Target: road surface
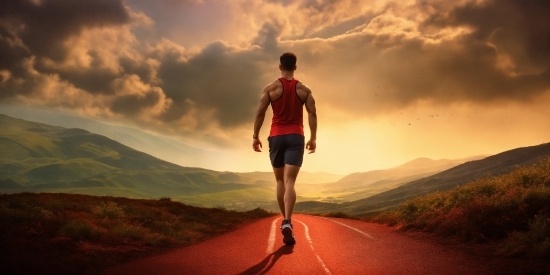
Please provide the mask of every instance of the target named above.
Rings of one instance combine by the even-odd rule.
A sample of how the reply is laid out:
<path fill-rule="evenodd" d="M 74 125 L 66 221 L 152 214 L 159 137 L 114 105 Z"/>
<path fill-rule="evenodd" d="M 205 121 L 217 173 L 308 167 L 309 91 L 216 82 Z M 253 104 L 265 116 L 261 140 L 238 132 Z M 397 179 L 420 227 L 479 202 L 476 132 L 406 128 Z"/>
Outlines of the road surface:
<path fill-rule="evenodd" d="M 105 274 L 206 274 L 210 275 L 221 274 L 357 274 L 373 275 L 410 274 L 447 274 L 495 274 L 491 267 L 463 252 L 448 249 L 432 242 L 427 242 L 406 236 L 389 227 L 362 221 L 320 217 L 295 214 L 293 218 L 294 233 L 297 243 L 292 246 L 284 246 L 279 228 L 282 217 L 272 217 L 259 220 L 234 231 L 194 245 L 174 250 L 162 255 L 138 260 L 107 269 Z"/>

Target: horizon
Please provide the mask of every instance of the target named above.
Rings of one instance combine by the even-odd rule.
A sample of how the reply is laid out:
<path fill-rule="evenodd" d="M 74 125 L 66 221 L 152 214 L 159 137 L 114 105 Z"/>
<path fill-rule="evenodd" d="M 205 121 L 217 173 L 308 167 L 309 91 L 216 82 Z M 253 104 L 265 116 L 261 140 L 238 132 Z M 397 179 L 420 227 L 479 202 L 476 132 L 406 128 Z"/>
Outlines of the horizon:
<path fill-rule="evenodd" d="M 116 138 L 116 135 L 104 135 L 93 130 L 97 124 L 106 126 L 104 130 L 106 132 L 113 131 L 108 127 L 116 127 L 123 131 L 126 129 L 131 129 L 131 131 L 138 131 L 142 133 L 146 136 L 149 135 L 162 138 L 171 139 L 170 137 L 165 137 L 159 136 L 153 133 L 147 133 L 135 128 L 122 125 L 111 125 L 105 122 L 94 121 L 79 117 L 75 117 L 71 116 L 34 110 L 26 110 L 27 112 L 23 114 L 19 108 L 10 107 L 0 110 L 0 115 L 5 115 L 18 119 L 50 125 L 63 127 L 69 129 L 82 129 L 94 134 L 102 135 L 128 146 L 135 150 L 143 152 L 160 159 L 166 161 L 185 167 L 196 167 L 194 166 L 190 166 L 184 162 L 173 161 L 173 160 L 163 158 L 161 154 L 154 150 L 147 152 L 136 146 L 130 146 L 122 141 L 117 141 L 121 138 Z M 387 170 L 399 167 L 412 162 L 420 160 L 440 161 L 451 160 L 471 159 L 473 158 L 480 159 L 490 156 L 488 155 L 474 155 L 465 158 L 451 159 L 445 158 L 437 159 L 433 159 L 421 156 L 390 167 L 384 167 L 377 169 L 362 171 L 357 171 L 345 174 L 339 174 L 322 171 L 312 171 L 300 170 L 303 172 L 315 174 L 316 173 L 325 173 L 333 175 L 345 177 L 345 176 L 357 173 L 363 173 L 381 170 Z M 208 167 L 197 167 L 220 172 L 247 173 L 272 173 L 272 170 L 241 171 L 219 170 Z M 75 125 L 84 121 L 82 120 L 95 123 L 93 126 L 79 125 L 81 126 Z M 54 121 L 54 118 L 62 118 L 64 122 Z M 19 113 L 18 117 L 12 116 L 12 113 Z M 55 117 L 49 117 L 49 115 L 55 115 Z M 75 121 L 71 121 L 71 119 L 78 119 Z"/>
<path fill-rule="evenodd" d="M 169 138 L 198 150 L 186 157 L 180 156 L 182 163 L 197 163 L 207 169 L 236 172 L 270 172 L 267 143 L 271 114 L 269 109 L 260 134 L 264 146 L 261 154 L 251 149 L 254 116 L 263 86 L 279 77 L 278 58 L 283 52 L 292 51 L 298 55 L 296 77 L 310 87 L 317 102 L 319 125 L 316 153 L 304 157 L 303 171 L 345 175 L 395 167 L 418 158 L 453 159 L 493 155 L 512 149 L 547 143 L 550 133 L 550 22 L 545 1 L 437 1 L 423 3 L 395 1 L 266 1 L 250 0 L 226 1 L 165 0 L 154 2 L 143 0 L 72 1 L 70 6 L 62 1 L 18 1 L 0 3 L 0 62 L 0 112 L 15 117 L 45 114 L 72 116 L 107 124 L 128 127 L 152 135 Z M 307 140 L 309 132 L 305 115 L 304 126 Z M 304 17 L 289 17 L 298 12 Z"/>

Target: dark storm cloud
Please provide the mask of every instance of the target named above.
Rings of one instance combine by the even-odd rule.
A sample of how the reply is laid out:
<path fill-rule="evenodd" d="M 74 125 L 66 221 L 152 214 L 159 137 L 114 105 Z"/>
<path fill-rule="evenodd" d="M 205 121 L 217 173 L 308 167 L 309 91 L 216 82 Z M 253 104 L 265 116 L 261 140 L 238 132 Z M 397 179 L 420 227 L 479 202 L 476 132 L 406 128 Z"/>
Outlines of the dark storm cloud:
<path fill-rule="evenodd" d="M 274 52 L 277 48 L 279 43 L 279 38 L 281 34 L 282 24 L 266 22 L 262 26 L 257 36 L 252 40 L 252 44 L 257 45 L 261 47 L 265 50 L 270 52 Z"/>
<path fill-rule="evenodd" d="M 61 70 L 44 64 L 45 60 L 51 60 L 55 62 L 64 62 L 71 48 L 65 44 L 68 39 L 80 35 L 83 30 L 97 28 L 113 26 L 121 26 L 130 22 L 130 16 L 121 1 L 101 0 L 96 1 L 76 0 L 57 0 L 31 1 L 18 0 L 16 1 L 1 1 L 0 6 L 0 69 L 7 69 L 15 77 L 27 78 L 32 77 L 29 73 L 28 68 L 22 69 L 24 59 L 33 57 L 35 63 L 33 69 L 45 74 L 58 74 L 63 80 L 67 80 L 75 86 L 91 92 L 106 92 L 105 88 L 117 75 L 112 72 L 98 68 L 92 63 L 92 69 L 82 70 Z M 87 53 L 93 58 L 96 53 L 92 50 Z"/>
<path fill-rule="evenodd" d="M 243 51 L 232 48 L 220 42 L 216 42 L 209 45 L 198 54 L 184 61 L 180 58 L 174 58 L 173 53 L 162 57 L 158 75 L 163 81 L 162 87 L 167 96 L 177 103 L 190 100 L 196 103 L 198 107 L 207 111 L 214 110 L 214 116 L 223 126 L 237 126 L 249 120 L 259 99 L 264 83 L 260 83 L 261 75 L 263 74 L 262 61 L 264 57 L 260 50 Z"/>
<path fill-rule="evenodd" d="M 158 103 L 160 99 L 160 94 L 153 92 L 148 92 L 143 95 L 125 95 L 117 97 L 113 102 L 111 106 L 111 110 L 117 113 L 132 116 L 139 114 L 144 108 L 148 108 L 154 107 Z"/>
<path fill-rule="evenodd" d="M 7 28 L 0 23 L 0 68 L 10 68 L 13 72 L 14 75 L 20 75 L 24 74 L 24 70 L 20 67 L 20 63 L 24 58 L 29 56 L 28 50 L 23 47 L 19 45 L 14 45 L 17 38 L 16 36 L 9 32 Z"/>
<path fill-rule="evenodd" d="M 103 0 L 88 1 L 84 0 L 47 0 L 39 1 L 12 0 L 0 2 L 0 20 L 8 23 L 15 29 L 7 30 L 10 34 L 16 33 L 33 55 L 40 57 L 45 56 L 54 60 L 62 60 L 67 52 L 63 44 L 66 38 L 80 33 L 83 28 L 100 27 L 112 25 L 118 25 L 128 23 L 130 17 L 121 1 Z"/>
<path fill-rule="evenodd" d="M 267 2 L 271 3 L 280 4 L 284 6 L 287 6 L 295 2 L 294 0 L 267 0 Z"/>
<path fill-rule="evenodd" d="M 323 103 L 348 113 L 374 116 L 388 110 L 406 107 L 423 100 L 443 104 L 460 102 L 484 104 L 500 100 L 527 101 L 549 90 L 550 30 L 546 1 L 524 1 L 504 0 L 456 6 L 450 1 L 419 1 L 417 6 L 406 7 L 398 2 L 370 9 L 361 6 L 362 1 L 300 1 L 296 6 L 287 1 L 279 1 L 286 7 L 266 7 L 266 17 L 259 21 L 248 45 L 241 48 L 224 42 L 213 42 L 201 48 L 187 49 L 167 39 L 141 40 L 131 31 L 135 14 L 122 1 L 52 0 L 48 1 L 2 1 L 0 5 L 0 99 L 21 98 L 47 105 L 83 109 L 90 108 L 92 113 L 106 116 L 119 115 L 126 120 L 145 121 L 152 127 L 166 128 L 173 123 L 186 123 L 199 131 L 219 124 L 223 129 L 233 129 L 251 123 L 263 86 L 278 76 L 278 57 L 284 50 L 298 53 L 298 78 L 313 88 Z M 290 17 L 276 8 L 302 10 L 305 17 Z M 281 37 L 312 37 L 322 33 L 327 39 L 281 39 Z M 174 1 L 186 8 L 201 1 Z M 149 2 L 137 1 L 148 7 Z M 73 101 L 69 97 L 82 98 Z M 255 7 L 262 8 L 262 2 Z"/>
<path fill-rule="evenodd" d="M 43 1 L 38 4 L 24 1 L 2 2 L 0 18 L 10 24 L 0 24 L 0 56 L 4 57 L 0 65 L 11 74 L 11 80 L 1 84 L 2 97 L 7 98 L 20 94 L 30 95 L 31 91 L 43 93 L 44 98 L 55 101 L 43 104 L 64 106 L 71 105 L 64 102 L 61 94 L 54 94 L 59 87 L 74 87 L 72 93 L 80 93 L 98 101 L 89 103 L 97 111 L 98 106 L 103 106 L 104 112 L 118 114 L 137 120 L 141 115 L 160 122 L 171 122 L 193 115 L 199 127 L 208 127 L 213 122 L 228 127 L 236 127 L 249 121 L 264 85 L 261 81 L 265 56 L 258 47 L 251 49 L 239 49 L 220 42 L 214 42 L 200 50 L 190 53 L 176 44 L 164 44 L 163 40 L 153 43 L 151 47 L 159 47 L 160 52 L 148 49 L 145 44 L 124 44 L 116 45 L 117 41 L 102 40 L 106 45 L 90 45 L 93 41 L 93 34 L 83 34 L 85 30 L 102 29 L 113 37 L 132 21 L 131 16 L 122 1 Z M 264 49 L 275 50 L 281 26 L 266 23 L 257 36 L 257 44 Z M 82 58 L 89 61 L 84 65 L 78 65 Z M 121 51 L 105 54 L 106 49 Z M 26 81 L 19 83 L 14 77 L 20 77 Z M 59 78 L 44 77 L 52 74 Z M 42 87 L 51 87 L 42 92 Z M 104 62 L 114 63 L 108 66 Z"/>
<path fill-rule="evenodd" d="M 362 31 L 332 41 L 314 40 L 295 45 L 301 59 L 311 70 L 310 74 L 322 81 L 327 91 L 322 95 L 332 107 L 350 112 L 374 115 L 382 113 L 386 110 L 406 107 L 421 101 L 427 101 L 437 104 L 450 104 L 455 102 L 483 104 L 505 101 L 517 101 L 527 103 L 550 89 L 550 25 L 548 21 L 547 1 L 492 1 L 478 5 L 472 4 L 456 7 L 449 1 L 424 1 L 420 9 L 427 19 L 419 22 L 407 19 L 405 9 L 379 15 L 366 24 Z M 311 51 L 322 47 L 326 44 L 326 50 Z M 325 82 L 329 79 L 338 83 Z"/>
<path fill-rule="evenodd" d="M 340 4 L 344 2 L 348 2 L 349 1 L 341 0 L 305 0 L 300 3 L 300 8 L 309 10 L 313 13 L 321 14 L 325 14 L 326 16 L 330 16 L 330 13 L 336 12 L 340 7 Z M 356 1 L 351 1 L 354 2 Z"/>
<path fill-rule="evenodd" d="M 544 0 L 522 1 L 514 0 L 488 1 L 480 5 L 470 4 L 456 8 L 447 14 L 435 14 L 423 23 L 423 26 L 452 27 L 466 26 L 473 29 L 473 33 L 456 42 L 463 46 L 461 51 L 453 52 L 447 51 L 442 56 L 437 68 L 456 76 L 463 87 L 463 91 L 475 100 L 489 100 L 501 98 L 517 99 L 528 98 L 539 93 L 546 92 L 550 85 L 550 17 L 548 1 Z M 452 49 L 452 45 L 448 45 L 448 49 Z"/>
<path fill-rule="evenodd" d="M 519 66 L 530 65 L 521 63 L 531 63 L 546 68 L 550 62 L 550 22 L 549 3 L 545 0 L 522 1 L 514 0 L 500 1 L 493 1 L 480 5 L 469 4 L 462 7 L 458 7 L 447 14 L 435 14 L 426 20 L 423 25 L 440 27 L 455 26 L 468 26 L 475 29 L 471 36 L 472 42 L 488 41 L 495 44 L 501 50 L 511 55 Z"/>
<path fill-rule="evenodd" d="M 507 29 L 526 46 L 530 50 L 534 53 L 544 53 L 546 57 L 550 54 L 547 50 L 550 45 L 549 35 L 550 25 L 550 17 L 548 1 L 542 0 L 521 1 L 513 0 L 505 1 L 490 1 L 483 5 L 479 5 L 469 4 L 465 6 L 456 8 L 446 16 L 436 15 L 426 21 L 426 25 L 433 21 L 435 25 L 445 26 L 450 25 L 458 26 L 463 25 L 475 26 L 475 32 L 472 36 L 478 39 L 486 39 L 497 29 Z"/>

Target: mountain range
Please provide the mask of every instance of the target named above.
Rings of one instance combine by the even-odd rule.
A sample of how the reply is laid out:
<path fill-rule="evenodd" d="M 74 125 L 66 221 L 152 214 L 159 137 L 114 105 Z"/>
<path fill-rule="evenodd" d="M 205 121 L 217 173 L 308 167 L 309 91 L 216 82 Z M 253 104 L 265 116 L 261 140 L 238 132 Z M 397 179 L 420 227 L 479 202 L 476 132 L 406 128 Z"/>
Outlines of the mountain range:
<path fill-rule="evenodd" d="M 215 171 L 196 167 L 185 167 L 168 162 L 131 148 L 107 137 L 76 128 L 67 128 L 19 119 L 0 114 L 0 192 L 56 192 L 119 196 L 138 198 L 150 198 L 169 197 L 189 203 L 204 206 L 220 206 L 239 209 L 246 209 L 273 201 L 274 190 L 272 173 L 264 172 L 239 173 Z M 326 173 L 317 174 L 304 172 L 301 180 L 310 180 L 314 183 L 319 183 L 319 179 L 337 180 L 342 176 Z"/>
<path fill-rule="evenodd" d="M 495 176 L 507 173 L 518 166 L 530 165 L 539 162 L 544 158 L 550 157 L 550 143 L 545 143 L 540 145 L 514 149 L 478 160 L 469 161 L 433 175 L 408 182 L 397 187 L 362 199 L 338 204 L 334 203 L 326 203 L 315 201 L 297 203 L 295 210 L 321 213 L 330 212 L 341 212 L 358 216 L 364 215 L 365 216 L 387 209 L 392 208 L 411 198 L 433 192 L 440 191 L 445 191 L 483 177 Z"/>
<path fill-rule="evenodd" d="M 309 186 L 318 193 L 327 194 L 326 198 L 321 200 L 327 202 L 338 202 L 359 200 L 400 186 L 411 181 L 427 177 L 469 161 L 483 158 L 483 156 L 475 156 L 467 158 L 450 160 L 446 159 L 433 160 L 426 158 L 419 158 L 393 168 L 350 174 L 334 182 L 324 184 L 320 186 Z"/>
<path fill-rule="evenodd" d="M 186 167 L 209 167 L 210 160 L 220 156 L 221 152 L 194 147 L 171 138 L 154 134 L 130 127 L 119 125 L 108 124 L 80 117 L 59 113 L 50 112 L 38 109 L 20 108 L 15 106 L 5 105 L 0 105 L 1 113 L 13 117 L 29 121 L 37 122 L 49 125 L 82 129 L 96 134 L 101 135 L 130 147 L 135 150 L 140 151 L 163 160 Z"/>
<path fill-rule="evenodd" d="M 0 192 L 55 192 L 147 198 L 167 197 L 189 204 L 211 207 L 219 206 L 237 210 L 246 210 L 259 207 L 277 211 L 274 179 L 272 172 L 258 172 L 240 173 L 215 171 L 197 167 L 184 167 L 133 149 L 110 138 L 77 128 L 67 128 L 19 119 L 0 114 Z M 393 168 L 352 174 L 345 176 L 326 173 L 313 173 L 301 172 L 296 187 L 299 196 L 296 210 L 320 213 L 338 211 L 359 215 L 392 207 L 413 196 L 435 191 L 448 189 L 483 175 L 503 173 L 516 165 L 531 163 L 550 153 L 549 143 L 533 147 L 521 148 L 486 158 L 482 156 L 452 160 L 435 160 L 420 158 Z"/>

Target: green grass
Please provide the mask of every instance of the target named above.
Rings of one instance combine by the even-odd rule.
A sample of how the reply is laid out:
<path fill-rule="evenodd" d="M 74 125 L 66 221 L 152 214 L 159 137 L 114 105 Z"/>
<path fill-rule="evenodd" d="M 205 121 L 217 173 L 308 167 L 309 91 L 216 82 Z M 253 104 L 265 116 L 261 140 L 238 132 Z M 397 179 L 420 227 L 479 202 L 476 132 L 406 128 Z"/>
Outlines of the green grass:
<path fill-rule="evenodd" d="M 158 197 L 150 193 L 135 189 L 131 188 L 109 187 L 76 187 L 72 188 L 52 189 L 47 192 L 54 193 L 80 194 L 86 195 L 99 196 L 105 196 L 106 193 L 108 196 L 119 197 L 124 197 L 136 199 L 152 199 Z"/>
<path fill-rule="evenodd" d="M 19 193 L 21 194 L 0 195 L 0 240 L 1 274 L 98 274 L 105 267 L 139 257 L 149 256 L 174 248 L 192 244 L 235 229 L 253 220 L 272 215 L 264 210 L 256 209 L 245 212 L 228 211 L 220 208 L 210 209 L 190 206 L 164 198 L 158 200 L 130 199 L 126 198 L 44 193 Z"/>
<path fill-rule="evenodd" d="M 495 241 L 503 243 L 501 252 L 515 256 L 526 255 L 532 257 L 550 257 L 550 156 L 538 164 L 529 166 L 518 167 L 510 173 L 499 176 L 483 178 L 445 192 L 436 192 L 409 200 L 402 204 L 397 210 L 384 212 L 376 216 L 372 220 L 400 226 L 405 229 L 412 229 L 433 232 L 444 237 L 453 237 L 466 241 L 478 242 Z"/>
<path fill-rule="evenodd" d="M 59 158 L 63 157 L 63 154 L 59 152 L 59 146 L 55 143 L 60 142 L 58 138 L 44 136 L 43 134 L 30 131 L 15 129 L 10 132 L 4 131 L 0 131 L 0 137 L 2 142 L 0 142 L 0 156 L 8 156 L 12 159 L 23 160 L 30 157 L 54 157 Z"/>
<path fill-rule="evenodd" d="M 243 189 L 209 193 L 193 196 L 181 196 L 173 197 L 174 200 L 189 204 L 210 207 L 215 207 L 222 206 L 229 209 L 238 210 L 248 210 L 269 204 L 276 200 L 274 188 L 262 187 L 264 188 L 247 188 Z"/>
<path fill-rule="evenodd" d="M 86 143 L 79 144 L 77 148 L 79 152 L 93 156 L 97 156 L 108 157 L 115 159 L 120 159 L 120 154 L 117 152 L 107 147 L 103 147 L 89 142 L 84 142 Z"/>
<path fill-rule="evenodd" d="M 25 172 L 26 181 L 42 181 L 46 182 L 51 181 L 62 181 L 66 182 L 75 181 L 91 177 L 95 175 L 118 170 L 117 168 L 100 163 L 92 159 L 84 158 L 76 158 L 69 160 L 61 160 L 54 163 L 33 168 Z"/>
<path fill-rule="evenodd" d="M 80 194 L 122 196 L 136 198 L 178 197 L 177 200 L 203 206 L 222 206 L 229 209 L 245 210 L 268 204 L 275 200 L 273 188 L 275 184 L 272 173 L 243 173 L 221 172 L 198 168 L 182 167 L 160 160 L 102 136 L 78 129 L 69 129 L 12 118 L 0 114 L 0 192 L 54 192 Z"/>
<path fill-rule="evenodd" d="M 321 216 L 330 217 L 338 218 L 349 219 L 357 219 L 359 218 L 355 217 L 343 212 L 338 211 L 336 212 L 330 212 L 326 214 L 322 214 Z"/>

